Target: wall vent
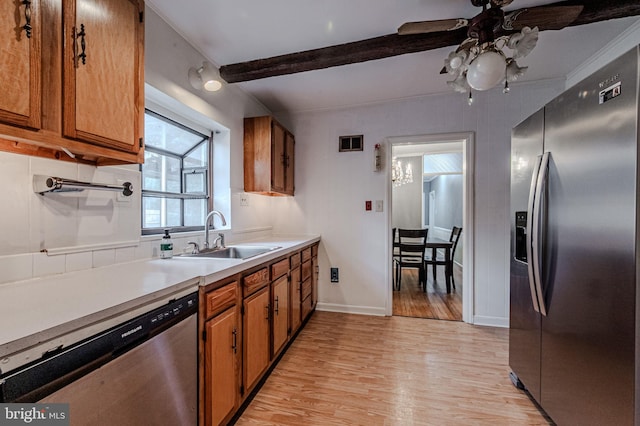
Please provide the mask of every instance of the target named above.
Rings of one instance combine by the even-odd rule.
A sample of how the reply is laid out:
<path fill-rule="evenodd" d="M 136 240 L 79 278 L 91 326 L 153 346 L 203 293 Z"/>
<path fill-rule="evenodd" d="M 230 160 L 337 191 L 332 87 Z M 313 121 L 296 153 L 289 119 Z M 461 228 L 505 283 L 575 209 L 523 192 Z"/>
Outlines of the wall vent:
<path fill-rule="evenodd" d="M 351 135 L 347 136 L 339 136 L 339 151 L 342 152 L 359 151 L 363 151 L 363 135 Z"/>

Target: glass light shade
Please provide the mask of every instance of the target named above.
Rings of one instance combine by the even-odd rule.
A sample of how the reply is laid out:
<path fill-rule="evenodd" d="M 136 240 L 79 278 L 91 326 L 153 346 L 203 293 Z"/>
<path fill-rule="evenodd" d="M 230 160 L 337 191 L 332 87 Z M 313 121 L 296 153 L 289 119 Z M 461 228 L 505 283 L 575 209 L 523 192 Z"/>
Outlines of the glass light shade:
<path fill-rule="evenodd" d="M 505 77 L 506 62 L 503 54 L 490 50 L 479 54 L 470 64 L 467 71 L 467 81 L 470 87 L 476 90 L 488 90 L 501 82 Z"/>
<path fill-rule="evenodd" d="M 204 61 L 202 67 L 197 69 L 193 68 L 189 68 L 189 80 L 192 86 L 198 90 L 215 91 L 220 90 L 222 86 L 217 69 L 210 62 Z"/>
<path fill-rule="evenodd" d="M 203 85 L 204 89 L 208 91 L 215 91 L 219 90 L 222 86 L 222 82 L 212 79 L 205 81 Z"/>

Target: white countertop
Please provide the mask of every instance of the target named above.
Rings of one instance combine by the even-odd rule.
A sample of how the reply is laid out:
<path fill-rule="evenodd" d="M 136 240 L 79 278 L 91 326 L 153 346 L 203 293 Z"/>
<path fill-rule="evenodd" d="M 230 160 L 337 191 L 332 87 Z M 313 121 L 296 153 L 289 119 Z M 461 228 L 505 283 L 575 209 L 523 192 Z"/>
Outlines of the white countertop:
<path fill-rule="evenodd" d="M 283 255 L 319 240 L 319 236 L 301 236 L 297 237 L 274 237 L 257 241 L 238 243 L 242 245 L 263 245 L 278 246 L 282 248 L 245 260 L 179 257 L 131 262 L 0 285 L 0 372 L 5 372 L 40 356 L 45 352 L 61 345 L 69 345 L 164 304 L 169 300 L 197 291 L 198 286 L 209 284 Z"/>

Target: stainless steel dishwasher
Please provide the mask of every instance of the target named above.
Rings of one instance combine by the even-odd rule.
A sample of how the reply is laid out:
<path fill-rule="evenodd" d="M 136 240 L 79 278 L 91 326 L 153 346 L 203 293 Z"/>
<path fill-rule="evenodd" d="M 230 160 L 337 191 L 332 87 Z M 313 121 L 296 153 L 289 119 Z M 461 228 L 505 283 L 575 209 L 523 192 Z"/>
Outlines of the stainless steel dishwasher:
<path fill-rule="evenodd" d="M 155 309 L 60 351 L 0 376 L 0 402 L 24 402 L 69 403 L 69 417 L 71 425 L 197 425 L 198 386 L 197 377 L 197 317 L 198 295 L 193 293 Z"/>

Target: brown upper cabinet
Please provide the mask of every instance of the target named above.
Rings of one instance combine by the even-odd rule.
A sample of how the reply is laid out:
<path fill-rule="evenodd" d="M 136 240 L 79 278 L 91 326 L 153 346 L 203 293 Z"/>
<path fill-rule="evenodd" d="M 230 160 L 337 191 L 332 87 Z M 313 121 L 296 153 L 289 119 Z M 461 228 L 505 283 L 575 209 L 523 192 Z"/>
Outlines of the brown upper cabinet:
<path fill-rule="evenodd" d="M 0 3 L 0 28 L 3 40 L 0 46 L 0 54 L 3 58 L 0 67 L 0 79 L 3 87 L 0 99 L 0 122 L 36 129 L 40 128 L 41 122 L 41 47 L 42 29 L 40 11 L 40 1 L 30 2 L 5 1 Z"/>
<path fill-rule="evenodd" d="M 294 181 L 295 157 L 294 153 L 295 139 L 292 133 L 270 116 L 244 118 L 244 191 L 253 192 L 269 195 L 294 195 Z"/>
<path fill-rule="evenodd" d="M 0 27 L 5 35 L 0 41 L 0 51 L 9 51 L 11 60 L 0 63 L 0 76 L 7 84 L 0 105 L 0 149 L 15 152 L 49 157 L 70 159 L 65 150 L 75 155 L 75 161 L 97 164 L 143 163 L 144 93 L 144 28 L 143 17 L 144 3 L 140 0 L 34 0 L 9 2 L 0 7 Z M 20 24 L 15 26 L 19 16 Z"/>

